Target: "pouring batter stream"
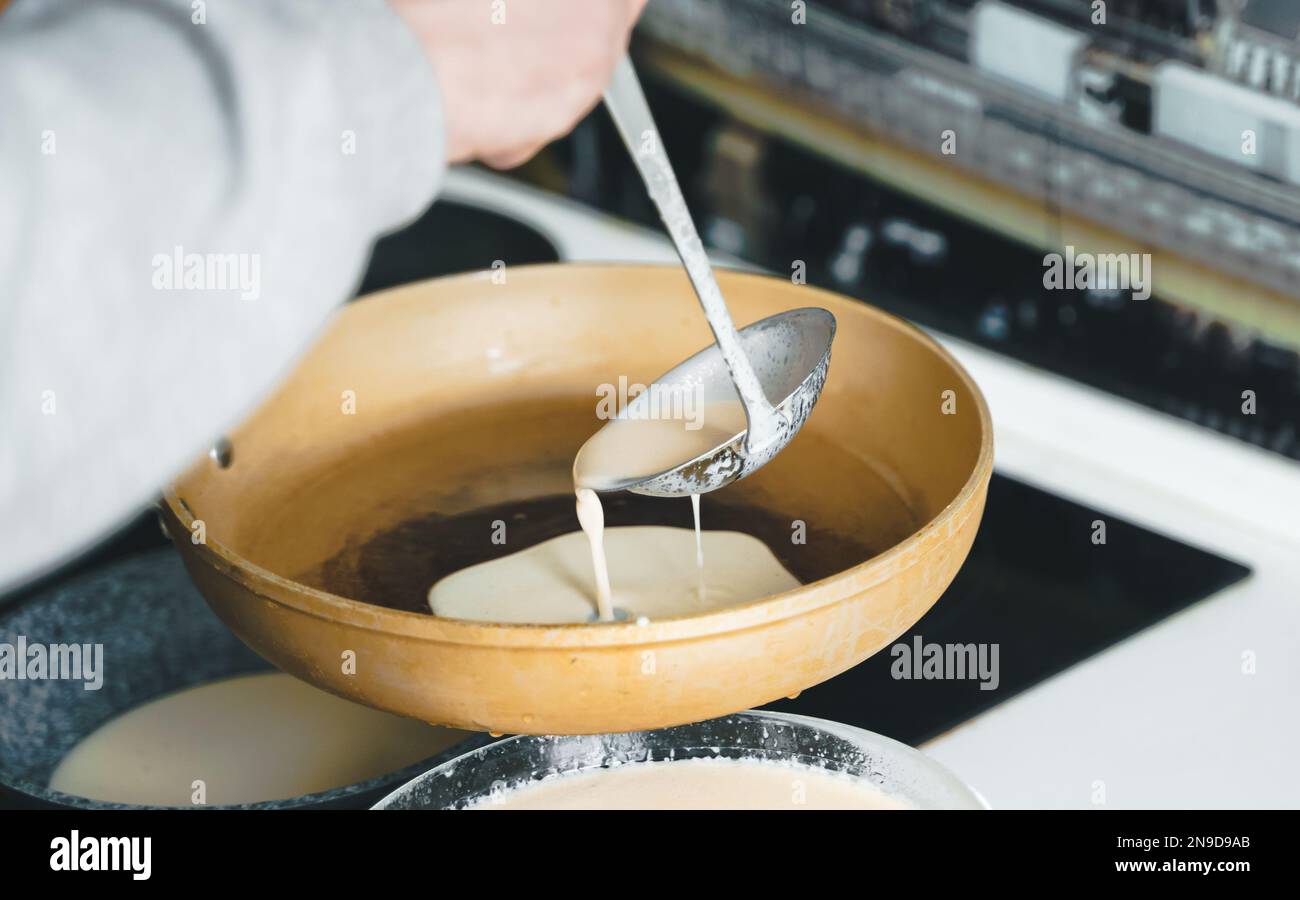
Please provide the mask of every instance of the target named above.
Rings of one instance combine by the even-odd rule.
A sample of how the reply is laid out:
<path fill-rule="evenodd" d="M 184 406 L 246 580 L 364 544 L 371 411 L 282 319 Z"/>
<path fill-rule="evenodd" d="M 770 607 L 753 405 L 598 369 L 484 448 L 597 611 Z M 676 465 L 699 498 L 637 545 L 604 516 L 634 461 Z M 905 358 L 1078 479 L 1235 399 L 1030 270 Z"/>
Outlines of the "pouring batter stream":
<path fill-rule="evenodd" d="M 582 530 L 562 535 L 510 555 L 469 567 L 440 579 L 429 592 L 429 606 L 436 615 L 485 621 L 547 623 L 656 619 L 700 613 L 794 589 L 799 584 L 760 539 L 736 531 L 701 531 L 697 514 L 695 530 L 658 526 L 606 527 L 598 491 L 630 475 L 654 474 L 712 451 L 744 430 L 744 412 L 738 404 L 705 407 L 705 414 L 692 422 L 679 419 L 617 419 L 593 435 L 578 453 L 573 468 L 577 518 Z"/>

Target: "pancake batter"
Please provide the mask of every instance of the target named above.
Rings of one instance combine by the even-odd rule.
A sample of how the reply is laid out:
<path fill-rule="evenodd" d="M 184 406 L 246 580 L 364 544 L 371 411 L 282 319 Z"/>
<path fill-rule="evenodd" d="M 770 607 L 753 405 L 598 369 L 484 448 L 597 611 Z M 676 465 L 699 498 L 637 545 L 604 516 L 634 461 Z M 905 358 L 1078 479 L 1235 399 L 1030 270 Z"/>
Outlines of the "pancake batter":
<path fill-rule="evenodd" d="M 610 421 L 584 444 L 574 461 L 575 510 L 582 531 L 561 535 L 511 555 L 470 566 L 439 579 L 428 591 L 428 607 L 435 615 L 481 621 L 552 624 L 675 617 L 696 614 L 794 589 L 799 583 L 759 539 L 737 532 L 702 532 L 699 496 L 692 496 L 695 531 L 649 525 L 606 529 L 599 491 L 619 489 L 623 485 L 667 471 L 729 443 L 746 430 L 744 409 L 738 402 L 705 404 L 695 418 L 621 418 Z"/>
<path fill-rule="evenodd" d="M 641 763 L 558 776 L 478 801 L 472 808 L 490 810 L 596 809 L 619 810 L 680 809 L 773 809 L 840 810 L 912 808 L 907 802 L 885 793 L 866 780 L 806 766 L 761 761 L 717 758 Z"/>
<path fill-rule="evenodd" d="M 585 536 L 591 559 L 596 597 L 596 617 L 602 621 L 611 621 L 615 618 L 604 539 L 605 531 L 603 508 L 595 491 L 585 487 L 576 487 L 576 516 Z M 433 605 L 433 597 L 431 593 L 431 605 L 437 615 L 437 607 Z"/>
<path fill-rule="evenodd" d="M 50 789 L 98 800 L 152 806 L 193 806 L 194 780 L 203 780 L 208 805 L 241 804 L 290 798 L 352 784 L 395 771 L 436 754 L 468 736 L 465 732 L 437 727 L 368 708 L 334 696 L 281 672 L 239 676 L 181 690 L 122 713 L 86 737 L 63 759 L 51 778 Z"/>
<path fill-rule="evenodd" d="M 799 583 L 759 539 L 738 532 L 704 531 L 700 546 L 709 563 L 702 573 L 692 563 L 696 553 L 696 536 L 691 529 L 656 526 L 631 526 L 603 529 L 603 551 L 595 564 L 598 578 L 607 555 L 609 569 L 616 576 L 607 604 L 631 617 L 655 619 L 695 614 L 794 589 Z M 429 592 L 429 606 L 436 615 L 484 621 L 530 623 L 583 623 L 593 619 L 592 560 L 597 554 L 582 532 L 568 533 L 508 556 L 466 568 L 440 579 Z"/>

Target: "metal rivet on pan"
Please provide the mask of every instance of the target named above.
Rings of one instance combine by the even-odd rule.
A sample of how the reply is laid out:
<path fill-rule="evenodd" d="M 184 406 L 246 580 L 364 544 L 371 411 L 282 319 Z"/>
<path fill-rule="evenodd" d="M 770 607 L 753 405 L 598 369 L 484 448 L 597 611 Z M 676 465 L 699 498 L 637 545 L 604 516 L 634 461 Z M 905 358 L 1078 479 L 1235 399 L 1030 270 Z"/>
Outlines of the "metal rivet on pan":
<path fill-rule="evenodd" d="M 233 460 L 233 447 L 228 438 L 224 437 L 219 438 L 209 451 L 209 456 L 220 468 L 224 469 L 229 467 Z"/>

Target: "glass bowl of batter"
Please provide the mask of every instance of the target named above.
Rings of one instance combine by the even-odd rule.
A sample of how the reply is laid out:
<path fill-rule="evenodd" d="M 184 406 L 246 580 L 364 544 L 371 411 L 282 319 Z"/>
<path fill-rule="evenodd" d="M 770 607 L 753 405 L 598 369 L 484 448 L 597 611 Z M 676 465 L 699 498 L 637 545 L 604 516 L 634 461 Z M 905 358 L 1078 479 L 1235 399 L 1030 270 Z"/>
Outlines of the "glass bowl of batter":
<path fill-rule="evenodd" d="M 930 758 L 907 745 L 864 730 L 816 718 L 755 710 L 681 726 L 642 732 L 554 737 L 520 735 L 468 752 L 413 779 L 380 801 L 374 809 L 987 809 L 979 794 Z"/>

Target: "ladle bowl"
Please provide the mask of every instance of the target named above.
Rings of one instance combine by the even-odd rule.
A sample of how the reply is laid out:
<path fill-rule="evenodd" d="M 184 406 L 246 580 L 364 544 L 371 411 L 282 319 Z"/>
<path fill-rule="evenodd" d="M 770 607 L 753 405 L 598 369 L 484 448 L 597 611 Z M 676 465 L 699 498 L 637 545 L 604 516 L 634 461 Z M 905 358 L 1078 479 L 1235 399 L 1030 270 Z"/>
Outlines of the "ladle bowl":
<path fill-rule="evenodd" d="M 836 326 L 834 316 L 822 308 L 801 308 L 772 315 L 738 330 L 740 342 L 766 395 L 785 424 L 780 438 L 756 452 L 745 452 L 746 431 L 740 431 L 709 451 L 672 468 L 646 478 L 635 477 L 604 489 L 630 491 L 651 496 L 680 497 L 708 493 L 751 475 L 774 458 L 796 436 L 813 411 L 827 376 Z M 739 398 L 716 343 L 698 352 L 655 380 L 651 387 L 696 388 L 701 404 L 739 404 Z M 654 395 L 648 390 L 629 402 L 626 413 L 633 416 L 643 414 L 639 407 L 648 404 Z"/>
<path fill-rule="evenodd" d="M 192 577 L 218 616 L 253 649 L 289 673 L 348 698 L 430 722 L 501 733 L 568 734 L 637 731 L 700 721 L 771 702 L 829 679 L 886 646 L 918 620 L 945 590 L 968 553 L 982 514 L 993 458 L 990 418 L 978 389 L 947 352 L 918 330 L 865 304 L 783 279 L 721 271 L 720 283 L 739 324 L 810 305 L 831 311 L 837 321 L 836 362 L 803 432 L 763 470 L 710 496 L 789 523 L 787 549 L 831 554 L 831 567 L 794 591 L 703 614 L 652 621 L 572 625 L 495 624 L 437 617 L 419 608 L 437 572 L 419 575 L 411 586 L 381 598 L 372 585 L 421 570 L 440 547 L 393 540 L 424 522 L 571 492 L 573 454 L 599 425 L 597 400 L 608 385 L 647 383 L 711 339 L 685 275 L 678 267 L 561 264 L 510 269 L 504 283 L 486 273 L 434 280 L 373 295 L 344 309 L 274 395 L 228 436 L 227 452 L 202 457 L 165 492 L 164 519 Z M 508 513 L 462 540 L 486 544 L 496 532 L 509 536 L 517 524 Z"/>

